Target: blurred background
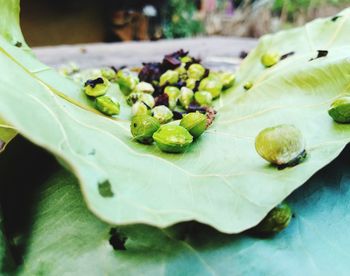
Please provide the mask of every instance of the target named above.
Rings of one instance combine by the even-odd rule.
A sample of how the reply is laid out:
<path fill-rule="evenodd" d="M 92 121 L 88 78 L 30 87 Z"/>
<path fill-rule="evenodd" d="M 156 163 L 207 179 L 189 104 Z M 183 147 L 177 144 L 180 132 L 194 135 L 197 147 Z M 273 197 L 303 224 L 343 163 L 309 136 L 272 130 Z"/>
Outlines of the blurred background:
<path fill-rule="evenodd" d="M 301 25 L 317 17 L 329 16 L 334 14 L 350 5 L 350 0 L 191 0 L 149 0 L 143 1 L 135 0 L 22 0 L 21 24 L 24 34 L 30 46 L 41 46 L 63 44 L 72 44 L 98 42 L 107 42 L 139 40 L 153 40 L 213 35 L 229 36 L 258 37 L 264 34 Z"/>

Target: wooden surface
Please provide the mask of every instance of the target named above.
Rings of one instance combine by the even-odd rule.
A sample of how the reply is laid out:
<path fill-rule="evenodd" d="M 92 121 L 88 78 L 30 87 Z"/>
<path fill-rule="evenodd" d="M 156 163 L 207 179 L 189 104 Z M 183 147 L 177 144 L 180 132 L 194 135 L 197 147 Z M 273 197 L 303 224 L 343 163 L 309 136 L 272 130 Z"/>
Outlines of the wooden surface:
<path fill-rule="evenodd" d="M 104 43 L 97 44 L 77 45 L 66 45 L 51 47 L 45 47 L 35 48 L 34 50 L 39 59 L 46 64 L 54 67 L 58 67 L 69 62 L 75 62 L 82 68 L 90 68 L 106 66 L 112 66 L 119 67 L 124 65 L 129 66 L 140 66 L 141 62 L 160 61 L 164 55 L 180 49 L 188 50 L 192 56 L 200 57 L 206 66 L 217 69 L 223 68 L 227 69 L 231 68 L 234 69 L 240 61 L 239 57 L 240 51 L 250 51 L 257 43 L 256 39 L 242 38 L 214 37 L 208 38 L 181 39 L 173 40 L 165 40 L 154 42 L 137 42 L 115 43 L 108 44 Z"/>

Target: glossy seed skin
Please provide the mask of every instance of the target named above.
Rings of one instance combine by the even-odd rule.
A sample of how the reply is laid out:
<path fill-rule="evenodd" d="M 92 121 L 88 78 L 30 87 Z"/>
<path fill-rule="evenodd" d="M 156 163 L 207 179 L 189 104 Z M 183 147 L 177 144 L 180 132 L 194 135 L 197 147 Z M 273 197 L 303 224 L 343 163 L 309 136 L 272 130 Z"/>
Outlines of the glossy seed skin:
<path fill-rule="evenodd" d="M 182 120 L 180 122 L 180 126 L 181 126 L 187 129 L 191 135 L 195 138 L 197 138 L 203 134 L 207 127 L 207 116 L 198 112 L 193 112 L 195 113 L 190 113 L 184 116 Z"/>
<path fill-rule="evenodd" d="M 332 103 L 328 111 L 329 115 L 332 117 L 335 122 L 340 123 L 350 123 L 350 96 L 346 96 L 337 99 Z"/>
<path fill-rule="evenodd" d="M 98 110 L 106 115 L 110 116 L 117 115 L 120 113 L 120 104 L 117 102 L 112 100 L 110 97 L 106 96 L 102 96 L 97 98 L 96 99 L 95 105 Z"/>
<path fill-rule="evenodd" d="M 175 125 L 163 125 L 154 133 L 153 138 L 157 145 L 159 149 L 164 152 L 171 153 L 181 153 L 185 151 L 192 142 L 194 137 L 190 134 L 187 130 L 181 126 Z"/>
<path fill-rule="evenodd" d="M 303 136 L 299 129 L 292 125 L 278 125 L 273 127 L 267 128 L 261 131 L 256 138 L 255 143 L 256 150 L 259 155 L 267 161 L 275 165 L 280 166 L 286 165 L 294 160 L 299 156 L 305 151 L 305 144 Z"/>
<path fill-rule="evenodd" d="M 158 121 L 158 120 L 151 116 L 147 115 L 138 115 L 133 117 L 130 125 L 130 129 L 133 136 L 138 142 L 145 144 L 151 144 L 153 141 L 153 134 L 159 129 L 160 125 Z"/>
<path fill-rule="evenodd" d="M 261 63 L 267 68 L 271 67 L 275 65 L 279 62 L 280 58 L 280 54 L 275 52 L 270 52 L 272 53 L 265 53 L 261 58 Z"/>

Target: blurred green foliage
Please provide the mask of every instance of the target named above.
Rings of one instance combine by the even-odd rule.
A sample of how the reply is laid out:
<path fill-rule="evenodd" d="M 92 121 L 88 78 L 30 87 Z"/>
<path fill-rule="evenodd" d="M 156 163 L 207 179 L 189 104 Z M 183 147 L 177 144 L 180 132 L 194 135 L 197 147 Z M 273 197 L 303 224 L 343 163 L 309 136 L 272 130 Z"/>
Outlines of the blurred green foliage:
<path fill-rule="evenodd" d="M 191 37 L 203 32 L 204 29 L 203 22 L 195 18 L 197 8 L 194 1 L 177 0 L 169 0 L 167 10 L 165 16 L 165 21 L 163 30 L 165 38 L 170 38 Z"/>
<path fill-rule="evenodd" d="M 305 10 L 325 4 L 334 5 L 343 5 L 341 4 L 349 3 L 349 0 L 275 0 L 274 2 L 273 9 L 273 13 L 276 14 L 280 14 L 284 9 L 287 14 L 289 18 L 294 18 L 295 14 L 301 11 Z"/>

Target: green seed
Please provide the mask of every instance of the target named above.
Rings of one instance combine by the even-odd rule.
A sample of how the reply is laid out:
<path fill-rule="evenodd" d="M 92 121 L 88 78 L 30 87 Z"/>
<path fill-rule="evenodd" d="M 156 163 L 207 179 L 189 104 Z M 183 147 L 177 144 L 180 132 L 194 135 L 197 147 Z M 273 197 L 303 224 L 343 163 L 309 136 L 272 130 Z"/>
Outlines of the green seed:
<path fill-rule="evenodd" d="M 97 97 L 105 95 L 109 87 L 110 83 L 107 79 L 103 77 L 100 77 L 92 80 L 88 80 L 85 84 L 84 89 L 85 94 L 91 97 Z"/>
<path fill-rule="evenodd" d="M 105 114 L 110 116 L 117 115 L 120 113 L 120 104 L 117 102 L 112 100 L 110 97 L 106 96 L 102 96 L 97 98 L 95 103 L 96 109 Z"/>
<path fill-rule="evenodd" d="M 230 73 L 228 72 L 224 72 L 226 73 L 221 73 L 220 75 L 220 79 L 223 85 L 223 89 L 225 90 L 233 86 L 235 82 L 235 74 Z"/>
<path fill-rule="evenodd" d="M 188 72 L 188 77 L 192 79 L 199 80 L 203 77 L 205 73 L 205 69 L 202 65 L 198 64 L 193 64 L 189 67 Z"/>
<path fill-rule="evenodd" d="M 207 77 L 209 78 L 204 78 L 200 83 L 199 87 L 199 91 L 206 91 L 211 93 L 213 99 L 219 97 L 223 88 L 223 84 L 221 83 L 220 79 L 212 77 L 213 78 L 211 78 Z"/>
<path fill-rule="evenodd" d="M 278 125 L 273 127 L 267 128 L 261 131 L 256 138 L 255 142 L 255 146 L 257 151 L 260 156 L 269 162 L 276 165 L 281 166 L 291 164 L 296 165 L 300 160 L 305 157 L 303 154 L 305 151 L 305 144 L 303 136 L 299 129 L 292 125 Z M 298 160 L 296 159 L 301 158 Z"/>
<path fill-rule="evenodd" d="M 249 90 L 253 87 L 253 83 L 251 82 L 246 82 L 244 85 L 244 89 L 247 90 Z"/>
<path fill-rule="evenodd" d="M 177 103 L 178 100 L 181 93 L 179 89 L 179 88 L 172 86 L 167 86 L 164 90 L 164 94 L 165 92 L 168 96 L 169 100 L 169 108 L 173 110 L 176 107 Z"/>
<path fill-rule="evenodd" d="M 150 107 L 149 107 L 144 103 L 140 101 L 138 101 L 132 106 L 132 110 L 131 111 L 133 116 L 140 115 L 151 115 L 152 112 Z"/>
<path fill-rule="evenodd" d="M 139 80 L 137 76 L 132 72 L 130 70 L 124 69 L 123 70 L 119 70 L 117 73 L 117 77 L 116 81 L 118 84 L 123 94 L 127 96 L 128 95 L 134 90 L 139 82 Z"/>
<path fill-rule="evenodd" d="M 211 106 L 213 97 L 211 93 L 206 91 L 199 91 L 194 94 L 195 101 L 201 106 L 206 107 L 207 107 Z"/>
<path fill-rule="evenodd" d="M 133 117 L 130 126 L 131 132 L 134 138 L 141 143 L 146 144 L 151 144 L 153 141 L 153 134 L 159 129 L 160 125 L 158 121 L 158 120 L 151 116 L 147 115 L 138 115 Z"/>
<path fill-rule="evenodd" d="M 203 134 L 207 127 L 207 119 L 206 115 L 197 112 L 193 113 L 190 113 L 184 116 L 180 122 L 180 126 L 186 128 L 193 137 L 196 138 Z"/>
<path fill-rule="evenodd" d="M 290 207 L 286 203 L 282 203 L 269 212 L 267 216 L 253 229 L 256 233 L 264 235 L 272 235 L 277 233 L 280 232 L 286 228 L 287 228 L 290 223 L 292 216 L 292 211 Z"/>
<path fill-rule="evenodd" d="M 264 66 L 268 68 L 273 66 L 278 63 L 280 59 L 280 55 L 279 53 L 271 52 L 272 53 L 267 53 L 262 56 L 261 58 L 261 62 Z"/>
<path fill-rule="evenodd" d="M 179 78 L 179 73 L 176 71 L 172 70 L 168 70 L 163 74 L 162 74 L 160 78 L 160 82 L 159 85 L 162 86 L 166 85 L 166 84 L 170 85 L 175 84 L 178 82 Z"/>
<path fill-rule="evenodd" d="M 198 82 L 194 79 L 189 78 L 189 79 L 186 80 L 186 87 L 192 90 L 195 89 L 196 85 L 196 82 Z"/>
<path fill-rule="evenodd" d="M 188 108 L 190 104 L 193 100 L 194 96 L 194 91 L 186 87 L 182 87 L 180 92 L 181 92 L 179 99 L 180 104 L 186 109 Z"/>
<path fill-rule="evenodd" d="M 328 111 L 329 115 L 333 118 L 333 120 L 339 123 L 350 123 L 350 96 L 345 96 L 335 100 L 331 105 Z"/>
<path fill-rule="evenodd" d="M 145 82 L 142 82 L 138 83 L 135 90 L 138 92 L 146 93 L 148 94 L 152 94 L 155 90 L 153 86 L 152 85 L 152 84 Z"/>
<path fill-rule="evenodd" d="M 172 125 L 163 125 L 154 133 L 153 138 L 160 150 L 171 153 L 179 153 L 184 152 L 191 143 L 192 143 L 193 139 L 192 135 L 184 128 L 182 126 Z"/>
<path fill-rule="evenodd" d="M 163 105 L 161 105 L 153 108 L 152 113 L 153 117 L 154 117 L 162 124 L 164 124 L 172 120 L 173 116 L 173 114 L 171 110 L 167 107 Z"/>

